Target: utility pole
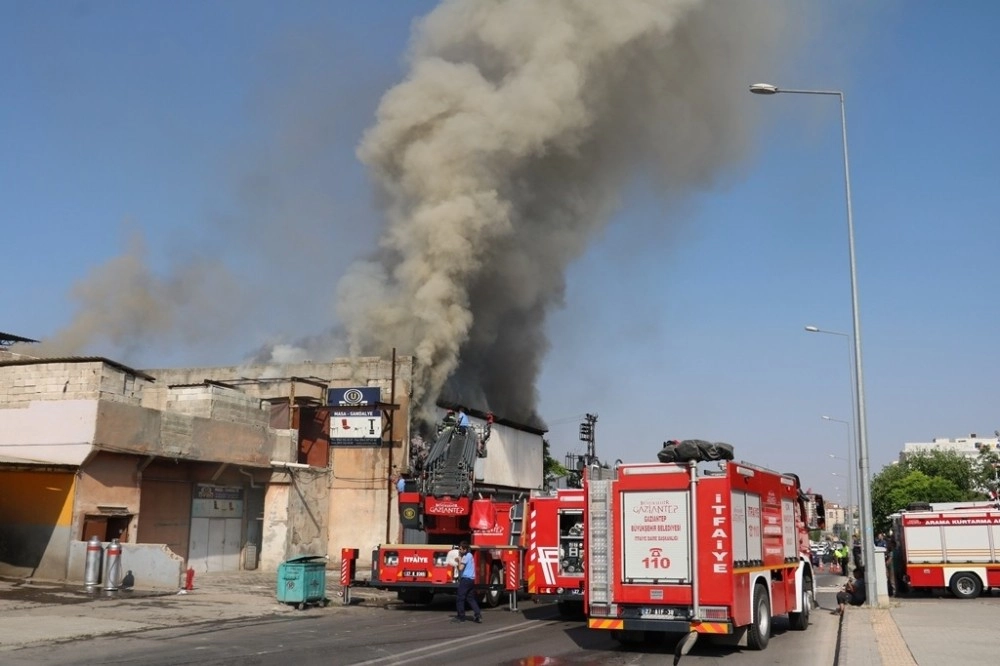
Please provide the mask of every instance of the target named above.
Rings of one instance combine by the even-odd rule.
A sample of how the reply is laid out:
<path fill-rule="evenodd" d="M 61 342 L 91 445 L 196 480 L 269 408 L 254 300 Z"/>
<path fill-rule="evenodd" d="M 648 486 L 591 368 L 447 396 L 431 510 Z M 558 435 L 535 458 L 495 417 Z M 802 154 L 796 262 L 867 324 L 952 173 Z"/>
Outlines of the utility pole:
<path fill-rule="evenodd" d="M 580 434 L 580 440 L 587 443 L 587 452 L 585 462 L 587 466 L 597 463 L 595 439 L 596 423 L 599 417 L 595 414 L 586 413 L 584 422 L 580 424 L 579 432 Z"/>

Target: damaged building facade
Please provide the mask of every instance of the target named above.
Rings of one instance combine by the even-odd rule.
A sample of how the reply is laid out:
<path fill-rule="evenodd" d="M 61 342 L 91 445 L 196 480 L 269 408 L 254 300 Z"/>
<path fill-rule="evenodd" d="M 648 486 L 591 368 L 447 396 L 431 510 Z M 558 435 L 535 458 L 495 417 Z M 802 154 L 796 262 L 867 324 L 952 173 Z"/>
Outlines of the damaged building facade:
<path fill-rule="evenodd" d="M 341 548 L 391 541 L 399 530 L 389 476 L 407 456 L 411 359 L 368 358 L 274 366 L 136 370 L 102 357 L 40 359 L 1 353 L 0 358 L 0 574 L 72 581 L 83 577 L 73 554 L 92 536 L 129 545 L 163 544 L 182 566 L 203 572 L 275 567 L 287 558 L 302 554 L 338 556 Z M 331 406 L 353 423 L 362 415 L 368 434 L 339 447 L 329 433 Z M 329 405 L 330 395 L 355 394 L 348 389 L 364 389 L 365 404 Z"/>

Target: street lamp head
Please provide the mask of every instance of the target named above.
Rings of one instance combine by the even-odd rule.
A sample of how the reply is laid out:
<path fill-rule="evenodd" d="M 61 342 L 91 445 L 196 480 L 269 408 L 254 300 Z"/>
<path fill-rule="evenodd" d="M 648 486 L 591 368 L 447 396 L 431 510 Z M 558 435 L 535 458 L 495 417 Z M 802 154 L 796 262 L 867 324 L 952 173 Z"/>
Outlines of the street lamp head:
<path fill-rule="evenodd" d="M 763 95 L 773 95 L 781 91 L 775 85 L 764 83 L 757 83 L 749 86 L 749 89 L 751 93 Z"/>
<path fill-rule="evenodd" d="M 823 415 L 821 418 L 825 420 L 832 420 L 830 416 L 826 415 Z"/>
<path fill-rule="evenodd" d="M 815 326 L 810 325 L 804 327 L 806 331 L 815 333 L 820 332 L 819 328 Z"/>

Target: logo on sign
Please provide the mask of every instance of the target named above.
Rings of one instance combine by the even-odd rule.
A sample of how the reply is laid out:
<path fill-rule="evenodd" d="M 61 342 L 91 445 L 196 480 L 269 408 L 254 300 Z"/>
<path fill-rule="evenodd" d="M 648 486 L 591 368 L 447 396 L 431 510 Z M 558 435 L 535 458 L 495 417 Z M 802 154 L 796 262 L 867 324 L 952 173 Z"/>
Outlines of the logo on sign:
<path fill-rule="evenodd" d="M 352 388 L 345 391 L 343 395 L 343 402 L 349 405 L 360 405 L 364 400 L 364 396 L 361 390 L 356 388 Z"/>
<path fill-rule="evenodd" d="M 663 555 L 662 549 L 654 547 L 655 548 L 650 548 L 649 555 L 642 560 L 643 564 L 647 569 L 651 568 L 656 569 L 669 569 L 670 565 L 670 559 Z"/>
<path fill-rule="evenodd" d="M 542 570 L 545 583 L 550 586 L 555 585 L 555 567 L 559 560 L 559 551 L 558 547 L 538 547 L 538 561 Z"/>

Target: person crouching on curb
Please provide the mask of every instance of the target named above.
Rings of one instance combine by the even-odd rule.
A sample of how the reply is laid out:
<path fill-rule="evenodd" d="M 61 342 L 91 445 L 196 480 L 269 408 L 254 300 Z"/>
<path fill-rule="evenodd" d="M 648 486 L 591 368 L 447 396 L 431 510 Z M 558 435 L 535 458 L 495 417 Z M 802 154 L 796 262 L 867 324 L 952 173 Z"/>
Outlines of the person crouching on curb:
<path fill-rule="evenodd" d="M 855 606 L 862 606 L 866 600 L 866 587 L 864 577 L 865 573 L 863 565 L 854 569 L 854 578 L 846 583 L 843 591 L 837 593 L 836 599 L 839 607 L 832 612 L 835 614 L 842 614 L 848 604 Z"/>
<path fill-rule="evenodd" d="M 475 563 L 474 558 L 469 549 L 469 544 L 466 540 L 459 543 L 459 557 L 456 567 L 456 571 L 458 579 L 458 586 L 456 606 L 457 615 L 451 622 L 466 622 L 465 606 L 467 602 L 474 614 L 473 622 L 482 623 L 481 610 L 475 597 Z"/>

